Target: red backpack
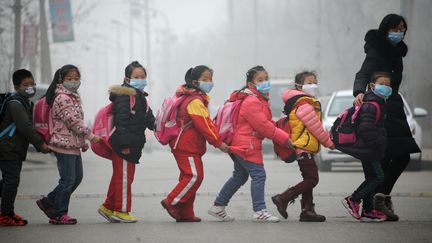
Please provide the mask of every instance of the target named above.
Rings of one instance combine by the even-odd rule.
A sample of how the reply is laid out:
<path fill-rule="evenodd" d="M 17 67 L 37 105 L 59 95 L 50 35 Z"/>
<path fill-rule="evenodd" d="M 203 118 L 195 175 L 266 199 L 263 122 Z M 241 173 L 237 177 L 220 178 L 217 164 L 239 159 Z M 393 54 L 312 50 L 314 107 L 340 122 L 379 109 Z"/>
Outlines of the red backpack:
<path fill-rule="evenodd" d="M 34 106 L 33 119 L 33 125 L 37 133 L 39 133 L 42 137 L 44 141 L 48 144 L 52 135 L 53 122 L 52 121 L 52 115 L 51 108 L 46 101 L 46 97 L 43 97 L 36 102 Z"/>

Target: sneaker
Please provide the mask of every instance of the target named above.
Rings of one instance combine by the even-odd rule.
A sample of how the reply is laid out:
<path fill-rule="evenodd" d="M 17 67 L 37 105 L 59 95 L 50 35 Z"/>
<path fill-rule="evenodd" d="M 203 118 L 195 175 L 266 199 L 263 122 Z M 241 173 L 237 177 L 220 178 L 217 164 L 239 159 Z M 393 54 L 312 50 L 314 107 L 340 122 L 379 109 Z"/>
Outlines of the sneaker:
<path fill-rule="evenodd" d="M 214 205 L 208 210 L 208 214 L 215 217 L 216 218 L 220 220 L 225 222 L 229 222 L 234 221 L 234 218 L 228 215 L 225 210 L 225 206 L 218 206 Z"/>
<path fill-rule="evenodd" d="M 360 206 L 360 202 L 356 202 L 352 200 L 352 196 L 348 196 L 341 200 L 342 203 L 344 207 L 348 210 L 349 214 L 355 218 L 355 219 L 360 220 L 361 220 L 361 218 L 359 214 Z"/>
<path fill-rule="evenodd" d="M 161 205 L 162 205 L 164 209 L 166 209 L 169 215 L 173 218 L 177 220 L 181 219 L 181 217 L 179 211 L 176 207 L 172 205 L 167 202 L 167 199 L 165 199 L 161 201 Z"/>
<path fill-rule="evenodd" d="M 55 212 L 55 208 L 48 202 L 46 197 L 44 197 L 36 201 L 37 206 L 43 211 L 48 218 L 53 219 L 56 217 Z"/>
<path fill-rule="evenodd" d="M 275 223 L 280 221 L 279 218 L 272 215 L 265 209 L 259 211 L 254 213 L 253 218 L 253 222 L 268 222 Z"/>
<path fill-rule="evenodd" d="M 58 216 L 49 220 L 50 225 L 51 224 L 58 225 L 73 225 L 77 223 L 77 220 L 75 218 L 71 218 L 69 215 L 65 214 L 64 215 Z"/>
<path fill-rule="evenodd" d="M 28 221 L 24 219 L 20 216 L 16 214 L 13 214 L 9 215 L 0 215 L 0 225 L 3 226 L 24 226 L 28 224 Z"/>
<path fill-rule="evenodd" d="M 115 220 L 120 221 L 118 222 L 129 223 L 136 223 L 138 220 L 135 216 L 131 215 L 127 212 L 120 212 L 114 211 L 111 217 Z"/>
<path fill-rule="evenodd" d="M 113 211 L 108 209 L 108 208 L 104 207 L 106 206 L 101 205 L 98 209 L 97 212 L 107 220 L 108 222 L 113 223 L 118 223 L 119 221 L 113 218 L 112 217 L 113 215 Z"/>
<path fill-rule="evenodd" d="M 369 211 L 362 211 L 361 217 L 361 221 L 364 222 L 381 222 L 386 220 L 386 215 L 383 213 L 377 210 L 373 210 Z"/>

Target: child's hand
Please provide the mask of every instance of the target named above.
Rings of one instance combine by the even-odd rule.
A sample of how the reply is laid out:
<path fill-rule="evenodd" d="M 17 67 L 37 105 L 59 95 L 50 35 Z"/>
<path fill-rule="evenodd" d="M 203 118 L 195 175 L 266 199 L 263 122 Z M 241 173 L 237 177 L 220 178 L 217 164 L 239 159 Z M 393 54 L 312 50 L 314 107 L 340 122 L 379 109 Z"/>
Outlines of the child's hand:
<path fill-rule="evenodd" d="M 96 135 L 89 141 L 92 143 L 99 143 L 101 141 L 101 137 L 100 137 Z"/>
<path fill-rule="evenodd" d="M 44 142 L 41 148 L 41 152 L 44 153 L 50 153 L 51 151 L 47 144 L 45 143 Z"/>
<path fill-rule="evenodd" d="M 333 150 L 335 149 L 335 145 L 333 145 L 329 147 L 332 151 Z"/>
<path fill-rule="evenodd" d="M 354 101 L 354 103 L 356 106 L 360 106 L 363 102 L 364 95 L 363 93 L 359 93 L 356 97 Z"/>
<path fill-rule="evenodd" d="M 285 142 L 284 146 L 290 149 L 295 149 L 295 147 L 292 143 L 291 139 L 289 139 Z"/>
<path fill-rule="evenodd" d="M 130 149 L 129 148 L 126 148 L 122 149 L 122 154 L 127 155 L 131 154 L 130 153 Z"/>
<path fill-rule="evenodd" d="M 220 150 L 225 153 L 228 153 L 229 146 L 227 144 L 223 143 L 217 148 Z"/>
<path fill-rule="evenodd" d="M 81 149 L 83 153 L 84 152 L 86 152 L 89 148 L 89 146 L 86 142 Z"/>

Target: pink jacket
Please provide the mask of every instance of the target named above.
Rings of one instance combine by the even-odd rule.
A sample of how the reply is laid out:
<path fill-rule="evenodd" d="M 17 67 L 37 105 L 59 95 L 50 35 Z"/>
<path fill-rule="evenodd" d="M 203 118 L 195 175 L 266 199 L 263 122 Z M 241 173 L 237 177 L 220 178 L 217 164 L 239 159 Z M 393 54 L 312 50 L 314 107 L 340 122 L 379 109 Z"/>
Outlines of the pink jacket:
<path fill-rule="evenodd" d="M 330 147 L 334 145 L 332 141 L 328 132 L 324 130 L 323 125 L 321 121 L 321 111 L 317 111 L 310 103 L 305 102 L 304 104 L 300 105 L 295 113 L 295 117 L 306 127 L 308 133 L 309 133 L 321 144 L 326 147 Z M 287 89 L 283 94 L 282 100 L 285 103 L 290 99 L 296 96 L 301 95 L 307 95 L 309 100 L 316 101 L 316 99 L 308 94 L 302 91 L 293 89 Z M 297 149 L 297 153 L 306 152 L 310 152 L 310 151 L 299 149 Z M 290 125 L 296 122 L 290 115 Z M 295 144 L 295 141 L 292 142 Z"/>
<path fill-rule="evenodd" d="M 282 130 L 275 127 L 267 99 L 253 87 L 239 92 L 235 92 L 231 94 L 230 101 L 234 101 L 239 99 L 243 99 L 241 106 L 236 130 L 230 148 L 230 153 L 233 153 L 250 162 L 258 164 L 263 164 L 262 147 L 262 141 L 264 138 L 268 138 L 282 144 L 286 143 L 290 136 Z"/>
<path fill-rule="evenodd" d="M 55 92 L 56 94 L 51 110 L 52 113 L 53 123 L 52 135 L 49 144 L 51 149 L 57 152 L 71 154 L 80 154 L 80 149 L 88 147 L 88 146 L 85 142 L 85 138 L 91 140 L 94 136 L 89 128 L 84 125 L 84 116 L 79 95 L 71 92 L 64 88 L 63 84 L 58 84 Z"/>

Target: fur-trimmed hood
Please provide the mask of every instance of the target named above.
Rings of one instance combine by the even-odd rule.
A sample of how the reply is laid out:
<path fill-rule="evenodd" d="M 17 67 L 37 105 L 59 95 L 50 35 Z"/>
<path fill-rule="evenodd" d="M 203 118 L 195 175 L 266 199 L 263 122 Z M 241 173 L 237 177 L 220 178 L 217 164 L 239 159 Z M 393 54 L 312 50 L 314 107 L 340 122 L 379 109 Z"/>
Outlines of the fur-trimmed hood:
<path fill-rule="evenodd" d="M 113 95 L 125 95 L 134 96 L 137 94 L 137 90 L 134 88 L 130 86 L 118 85 L 114 85 L 110 87 L 109 88 L 108 92 Z"/>
<path fill-rule="evenodd" d="M 391 57 L 395 57 L 399 56 L 401 57 L 405 57 L 408 51 L 408 48 L 404 41 L 399 42 L 396 46 L 392 45 L 382 33 L 375 29 L 372 29 L 367 32 L 365 36 L 365 41 L 364 50 L 366 54 L 371 49 L 375 49 L 387 56 Z"/>

